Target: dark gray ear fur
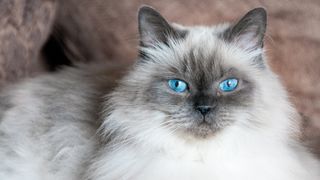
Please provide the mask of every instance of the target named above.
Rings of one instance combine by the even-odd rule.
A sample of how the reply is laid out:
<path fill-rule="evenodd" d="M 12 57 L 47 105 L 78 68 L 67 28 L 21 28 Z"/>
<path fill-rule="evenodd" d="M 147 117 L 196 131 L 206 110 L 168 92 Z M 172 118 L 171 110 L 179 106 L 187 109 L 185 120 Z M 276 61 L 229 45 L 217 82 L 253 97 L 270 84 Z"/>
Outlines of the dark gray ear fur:
<path fill-rule="evenodd" d="M 234 25 L 233 25 L 229 28 L 223 33 L 223 38 L 228 41 L 231 42 L 235 43 L 245 50 L 252 50 L 263 47 L 263 43 L 264 35 L 266 31 L 267 16 L 266 11 L 264 8 L 255 8 L 249 12 Z"/>
<path fill-rule="evenodd" d="M 140 38 L 140 45 L 143 46 L 151 46 L 156 43 L 159 42 L 167 44 L 168 37 L 169 38 L 182 38 L 185 36 L 186 32 L 179 30 L 174 29 L 158 12 L 152 8 L 148 6 L 144 6 L 139 9 L 138 17 Z"/>

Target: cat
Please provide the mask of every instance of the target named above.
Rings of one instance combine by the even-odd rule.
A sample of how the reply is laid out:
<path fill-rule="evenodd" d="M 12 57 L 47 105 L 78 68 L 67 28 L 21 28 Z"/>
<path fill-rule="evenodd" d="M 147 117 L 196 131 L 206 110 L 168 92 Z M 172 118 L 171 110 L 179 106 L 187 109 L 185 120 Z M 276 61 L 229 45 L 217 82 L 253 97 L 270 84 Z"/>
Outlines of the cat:
<path fill-rule="evenodd" d="M 89 180 L 180 180 L 196 179 L 209 180 L 285 180 L 318 180 L 320 176 L 320 163 L 299 141 L 299 126 L 298 115 L 288 99 L 286 91 L 268 65 L 263 48 L 263 41 L 266 28 L 266 11 L 262 8 L 257 8 L 250 11 L 236 23 L 219 25 L 211 27 L 199 26 L 188 27 L 176 24 L 170 24 L 155 10 L 147 5 L 139 9 L 138 17 L 140 37 L 139 57 L 131 69 L 123 76 L 122 71 L 125 67 L 109 65 L 105 67 L 82 65 L 66 68 L 59 72 L 28 80 L 4 89 L 0 95 L 0 180 L 49 180 L 53 179 L 66 180 L 80 179 Z"/>

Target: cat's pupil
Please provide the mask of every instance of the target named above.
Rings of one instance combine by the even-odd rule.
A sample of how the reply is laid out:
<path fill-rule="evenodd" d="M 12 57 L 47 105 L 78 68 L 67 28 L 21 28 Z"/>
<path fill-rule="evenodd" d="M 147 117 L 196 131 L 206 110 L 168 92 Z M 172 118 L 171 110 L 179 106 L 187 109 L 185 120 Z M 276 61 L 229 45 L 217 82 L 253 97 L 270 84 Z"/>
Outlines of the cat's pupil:
<path fill-rule="evenodd" d="M 176 81 L 175 83 L 175 87 L 178 87 L 179 85 L 179 81 Z"/>
<path fill-rule="evenodd" d="M 228 81 L 227 82 L 227 86 L 230 87 L 232 83 L 230 80 Z"/>

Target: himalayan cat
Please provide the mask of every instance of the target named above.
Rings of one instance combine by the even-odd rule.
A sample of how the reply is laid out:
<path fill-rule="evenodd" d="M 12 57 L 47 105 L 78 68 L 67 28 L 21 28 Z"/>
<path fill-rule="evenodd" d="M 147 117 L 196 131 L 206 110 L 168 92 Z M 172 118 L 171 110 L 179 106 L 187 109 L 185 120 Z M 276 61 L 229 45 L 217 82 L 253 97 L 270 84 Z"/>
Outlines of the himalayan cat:
<path fill-rule="evenodd" d="M 121 75 L 119 68 L 90 66 L 81 66 L 74 68 L 67 68 L 57 73 L 29 80 L 2 90 L 0 97 L 0 180 L 168 180 L 320 180 L 320 162 L 304 148 L 298 140 L 299 126 L 297 113 L 288 100 L 286 92 L 276 76 L 269 68 L 263 50 L 263 41 L 266 28 L 266 11 L 262 8 L 253 9 L 236 23 L 207 27 L 203 26 L 187 27 L 175 24 L 169 24 L 160 14 L 150 7 L 145 6 L 139 9 L 140 54 L 135 65 L 116 83 L 115 79 Z"/>

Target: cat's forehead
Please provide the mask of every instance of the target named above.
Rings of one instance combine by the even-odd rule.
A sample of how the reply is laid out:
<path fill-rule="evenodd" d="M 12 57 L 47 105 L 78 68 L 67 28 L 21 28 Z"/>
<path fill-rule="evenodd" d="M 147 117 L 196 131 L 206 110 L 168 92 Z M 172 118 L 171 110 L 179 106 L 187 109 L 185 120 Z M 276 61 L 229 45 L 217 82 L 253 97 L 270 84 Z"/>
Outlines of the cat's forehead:
<path fill-rule="evenodd" d="M 231 69 L 235 69 L 240 72 L 243 71 L 247 72 L 254 69 L 250 67 L 251 59 L 261 52 L 246 52 L 231 43 L 224 40 L 222 36 L 223 32 L 230 26 L 228 24 L 218 25 L 219 26 L 209 27 L 201 26 L 185 27 L 178 25 L 174 25 L 176 29 L 186 32 L 185 35 L 178 39 L 174 38 L 168 40 L 168 44 L 161 43 L 154 46 L 154 48 L 143 48 L 142 50 L 152 59 L 151 63 L 156 63 L 154 71 L 163 74 L 167 72 L 169 73 L 173 73 L 173 76 L 184 76 L 188 78 L 200 80 L 202 76 L 209 80 L 218 79 Z"/>
<path fill-rule="evenodd" d="M 167 51 L 169 57 L 167 57 L 165 61 L 171 61 L 167 63 L 169 64 L 176 65 L 183 69 L 192 70 L 196 69 L 199 70 L 215 72 L 221 72 L 231 68 L 242 69 L 244 70 L 250 68 L 250 59 L 254 58 L 258 54 L 262 51 L 250 52 L 250 53 L 242 50 L 234 44 L 225 41 L 222 36 L 223 32 L 229 27 L 228 23 L 216 26 L 212 27 L 199 26 L 193 27 L 178 27 L 182 29 L 187 32 L 185 36 L 178 40 L 173 39 L 168 48 L 172 50 Z"/>

